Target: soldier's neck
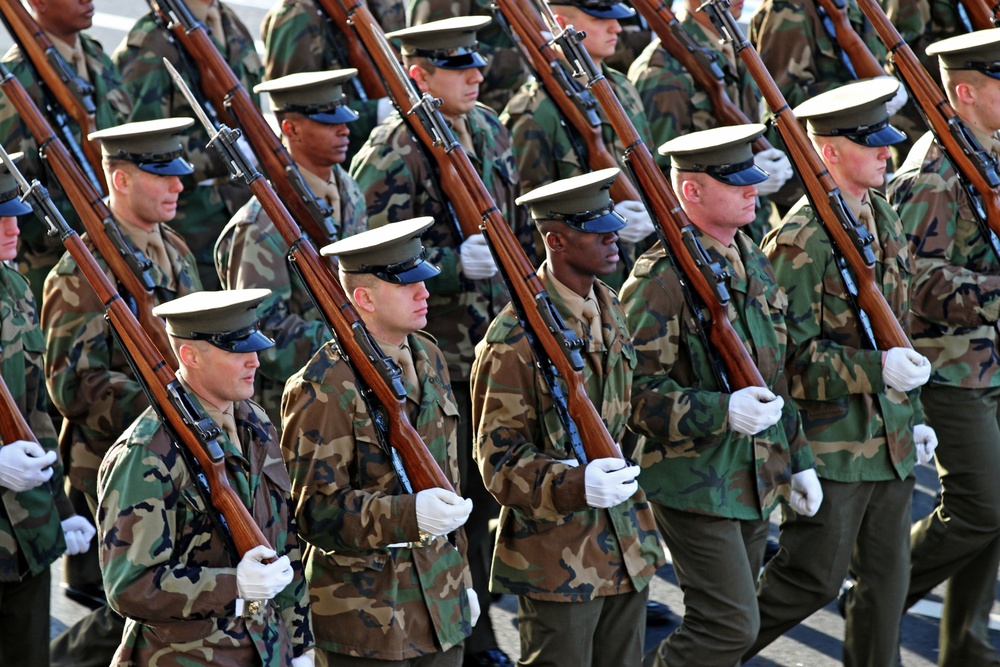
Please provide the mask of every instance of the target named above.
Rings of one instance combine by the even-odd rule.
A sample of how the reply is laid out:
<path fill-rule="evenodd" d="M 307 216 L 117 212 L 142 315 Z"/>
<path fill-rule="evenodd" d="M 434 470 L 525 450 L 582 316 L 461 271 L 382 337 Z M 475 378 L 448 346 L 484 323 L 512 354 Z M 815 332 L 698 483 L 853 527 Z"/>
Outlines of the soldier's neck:
<path fill-rule="evenodd" d="M 332 173 L 333 165 L 319 162 L 313 159 L 308 155 L 292 153 L 292 157 L 298 167 L 309 172 L 323 181 L 330 181 Z"/>
<path fill-rule="evenodd" d="M 133 226 L 148 233 L 153 232 L 159 223 L 154 222 L 150 222 L 140 218 L 131 211 L 127 210 L 121 206 L 116 204 L 113 195 L 109 203 L 109 208 L 117 220 Z"/>
<path fill-rule="evenodd" d="M 582 273 L 577 271 L 567 264 L 560 262 L 557 258 L 549 257 L 549 269 L 553 277 L 575 293 L 582 297 L 587 297 L 593 288 L 597 278 L 592 274 Z"/>

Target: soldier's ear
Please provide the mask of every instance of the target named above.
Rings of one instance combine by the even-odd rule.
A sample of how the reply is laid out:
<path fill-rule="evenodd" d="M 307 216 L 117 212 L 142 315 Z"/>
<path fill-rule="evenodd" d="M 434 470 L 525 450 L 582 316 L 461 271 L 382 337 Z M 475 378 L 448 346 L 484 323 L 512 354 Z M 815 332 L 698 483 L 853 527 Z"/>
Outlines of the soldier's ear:
<path fill-rule="evenodd" d="M 199 351 L 195 345 L 187 342 L 182 342 L 177 346 L 175 351 L 178 356 L 179 362 L 188 367 L 196 368 L 200 361 Z"/>
<path fill-rule="evenodd" d="M 112 172 L 111 176 L 114 189 L 124 194 L 128 191 L 131 181 L 129 172 L 123 168 L 115 168 Z"/>
<path fill-rule="evenodd" d="M 410 65 L 408 73 L 417 85 L 418 89 L 422 92 L 430 92 L 427 81 L 426 71 L 417 65 L 415 64 Z"/>
<path fill-rule="evenodd" d="M 353 300 L 357 307 L 367 313 L 371 313 L 375 312 L 375 298 L 370 289 L 362 286 L 358 286 L 352 291 Z"/>
<path fill-rule="evenodd" d="M 681 193 L 684 199 L 692 203 L 697 203 L 701 201 L 701 188 L 694 178 L 686 178 L 681 183 Z"/>
<path fill-rule="evenodd" d="M 551 231 L 543 235 L 546 246 L 551 252 L 556 253 L 563 252 L 566 248 L 566 238 L 562 233 Z"/>

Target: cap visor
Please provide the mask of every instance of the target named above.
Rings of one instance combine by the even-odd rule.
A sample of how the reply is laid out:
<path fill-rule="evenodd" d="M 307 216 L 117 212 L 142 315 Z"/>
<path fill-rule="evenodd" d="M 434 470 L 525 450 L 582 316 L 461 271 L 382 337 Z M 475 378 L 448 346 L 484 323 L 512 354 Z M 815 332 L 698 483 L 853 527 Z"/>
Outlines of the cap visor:
<path fill-rule="evenodd" d="M 142 163 L 138 165 L 141 170 L 157 175 L 164 176 L 182 176 L 191 174 L 195 171 L 193 167 L 186 159 L 178 157 L 168 162 L 158 163 Z"/>
<path fill-rule="evenodd" d="M 24 215 L 32 213 L 32 208 L 27 204 L 23 202 L 18 198 L 14 198 L 0 204 L 0 216 L 7 217 Z"/>
<path fill-rule="evenodd" d="M 436 276 L 441 272 L 439 268 L 427 261 L 422 261 L 412 268 L 393 275 L 393 280 L 387 282 L 398 284 L 410 284 L 425 281 Z"/>
<path fill-rule="evenodd" d="M 358 113 L 346 105 L 340 105 L 332 112 L 323 112 L 311 114 L 306 117 L 311 120 L 325 124 L 342 124 L 356 121 L 359 117 Z"/>
<path fill-rule="evenodd" d="M 891 125 L 886 126 L 874 132 L 863 135 L 847 135 L 854 142 L 864 146 L 873 147 L 879 147 L 897 144 L 906 140 L 906 136 L 899 130 Z"/>
<path fill-rule="evenodd" d="M 717 180 L 728 185 L 737 186 L 755 185 L 768 179 L 769 175 L 755 164 L 745 169 L 735 172 L 727 174 L 708 173 Z"/>
<path fill-rule="evenodd" d="M 275 344 L 273 340 L 259 330 L 255 330 L 244 338 L 232 340 L 225 344 L 216 346 L 227 351 L 235 353 L 257 352 L 271 347 Z"/>
<path fill-rule="evenodd" d="M 578 225 L 572 226 L 582 232 L 600 234 L 619 231 L 627 226 L 627 221 L 618 213 L 612 211 L 602 216 Z"/>
<path fill-rule="evenodd" d="M 479 52 L 474 52 L 443 58 L 429 58 L 430 62 L 437 67 L 454 70 L 463 69 L 484 67 L 489 63 Z"/>
<path fill-rule="evenodd" d="M 593 8 L 576 5 L 576 7 L 585 13 L 596 18 L 603 19 L 619 19 L 630 18 L 636 15 L 636 11 L 632 8 L 622 3 L 616 3 L 609 6 L 597 8 Z"/>

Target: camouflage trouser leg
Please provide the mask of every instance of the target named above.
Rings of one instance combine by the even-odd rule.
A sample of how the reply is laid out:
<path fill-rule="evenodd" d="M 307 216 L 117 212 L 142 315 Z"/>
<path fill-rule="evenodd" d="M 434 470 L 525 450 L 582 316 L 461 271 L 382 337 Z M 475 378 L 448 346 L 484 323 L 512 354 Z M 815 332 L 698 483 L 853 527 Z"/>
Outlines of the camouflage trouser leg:
<path fill-rule="evenodd" d="M 942 501 L 930 515 L 914 525 L 911 535 L 911 579 L 907 606 L 911 606 L 938 584 L 950 578 L 941 624 L 939 663 L 942 667 L 1000 665 L 987 633 L 988 613 L 993 600 L 1000 555 L 1000 486 L 996 482 L 996 470 L 1000 469 L 1000 389 L 962 389 L 928 384 L 922 389 L 921 398 L 928 424 L 935 428 L 940 443 L 935 454 L 942 491 Z"/>
<path fill-rule="evenodd" d="M 315 652 L 315 667 L 458 667 L 462 664 L 464 653 L 463 645 L 459 644 L 446 651 L 429 654 L 421 657 L 398 661 L 356 657 L 333 653 L 317 648 Z"/>

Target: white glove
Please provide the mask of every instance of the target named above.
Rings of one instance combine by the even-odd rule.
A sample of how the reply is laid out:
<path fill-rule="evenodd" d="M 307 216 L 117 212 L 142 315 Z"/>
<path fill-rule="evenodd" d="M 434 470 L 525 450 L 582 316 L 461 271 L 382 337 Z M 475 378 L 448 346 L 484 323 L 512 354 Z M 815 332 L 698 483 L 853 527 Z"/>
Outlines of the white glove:
<path fill-rule="evenodd" d="M 933 428 L 923 424 L 914 425 L 913 435 L 916 449 L 917 460 L 919 464 L 924 464 L 931 461 L 935 450 L 938 444 L 936 433 Z"/>
<path fill-rule="evenodd" d="M 469 603 L 471 619 L 471 626 L 475 627 L 481 615 L 481 610 L 476 591 L 471 588 L 466 589 L 467 598 Z"/>
<path fill-rule="evenodd" d="M 466 499 L 450 491 L 439 488 L 432 488 L 421 491 L 416 494 L 416 516 L 418 528 L 423 531 L 435 535 L 445 535 L 455 530 L 464 524 L 472 511 L 473 505 L 471 499 Z"/>
<path fill-rule="evenodd" d="M 314 663 L 313 655 L 313 651 L 311 650 L 298 657 L 291 659 L 291 667 L 313 667 Z"/>
<path fill-rule="evenodd" d="M 491 277 L 497 273 L 497 268 L 492 254 L 484 237 L 481 233 L 467 237 L 462 243 L 459 248 L 462 271 L 466 277 L 472 280 L 486 279 Z"/>
<path fill-rule="evenodd" d="M 92 539 L 96 533 L 96 529 L 85 517 L 78 515 L 74 515 L 60 522 L 61 524 L 66 544 L 66 555 L 75 555 L 85 553 L 89 548 Z"/>
<path fill-rule="evenodd" d="M 741 434 L 753 436 L 780 421 L 784 400 L 764 387 L 749 386 L 732 393 L 730 397 L 728 412 L 731 429 Z"/>
<path fill-rule="evenodd" d="M 611 457 L 592 460 L 585 468 L 585 498 L 588 505 L 594 508 L 610 508 L 623 502 L 629 498 L 637 491 L 638 484 L 635 478 L 641 473 L 639 466 L 631 466 L 624 460 Z"/>
<path fill-rule="evenodd" d="M 259 545 L 245 553 L 243 557 L 237 566 L 237 582 L 239 597 L 245 600 L 270 600 L 286 588 L 293 578 L 293 571 L 288 557 L 284 556 L 266 565 L 260 561 L 277 556 L 275 551 L 263 545 Z"/>
<path fill-rule="evenodd" d="M 899 391 L 907 392 L 926 383 L 930 377 L 931 369 L 931 363 L 923 356 L 909 348 L 896 347 L 890 349 L 884 354 L 882 368 L 882 375 L 884 383 L 888 386 Z"/>
<path fill-rule="evenodd" d="M 381 98 L 378 98 L 376 108 L 376 123 L 379 124 L 392 113 L 394 107 L 389 97 L 385 97 Z"/>
<path fill-rule="evenodd" d="M 46 452 L 40 444 L 32 441 L 19 440 L 0 446 L 0 485 L 17 492 L 22 492 L 36 487 L 48 481 L 53 475 L 52 465 L 57 461 L 57 455 L 55 451 Z"/>
<path fill-rule="evenodd" d="M 654 231 L 654 225 L 649 214 L 642 202 L 633 200 L 625 200 L 616 204 L 614 210 L 626 220 L 627 225 L 616 233 L 623 242 L 630 243 L 637 243 L 645 238 Z"/>
<path fill-rule="evenodd" d="M 760 196 L 767 196 L 778 192 L 793 174 L 792 166 L 787 156 L 783 151 L 773 148 L 769 148 L 754 154 L 754 164 L 768 173 L 768 179 L 755 185 Z"/>
<path fill-rule="evenodd" d="M 896 114 L 908 101 L 908 94 L 905 86 L 900 83 L 897 91 L 893 98 L 886 102 L 886 106 L 888 114 L 890 117 Z M 894 77 L 886 75 L 887 76 L 876 78 L 882 78 L 896 80 Z"/>
<path fill-rule="evenodd" d="M 791 497 L 789 503 L 792 509 L 798 514 L 809 517 L 814 516 L 820 507 L 823 499 L 823 490 L 814 468 L 811 468 L 792 475 L 791 484 Z"/>

